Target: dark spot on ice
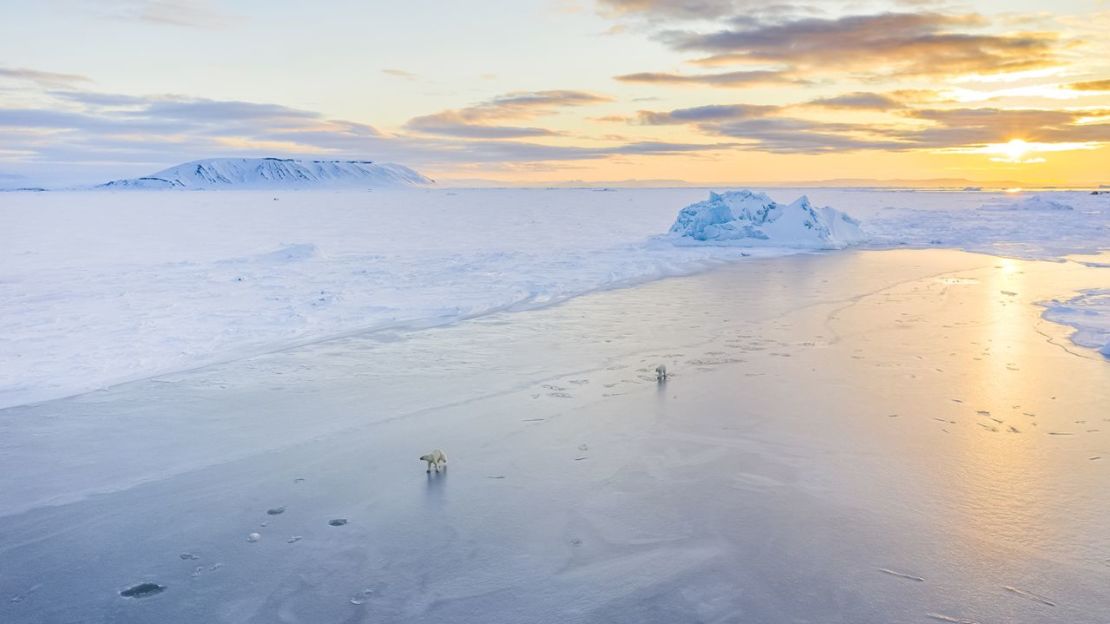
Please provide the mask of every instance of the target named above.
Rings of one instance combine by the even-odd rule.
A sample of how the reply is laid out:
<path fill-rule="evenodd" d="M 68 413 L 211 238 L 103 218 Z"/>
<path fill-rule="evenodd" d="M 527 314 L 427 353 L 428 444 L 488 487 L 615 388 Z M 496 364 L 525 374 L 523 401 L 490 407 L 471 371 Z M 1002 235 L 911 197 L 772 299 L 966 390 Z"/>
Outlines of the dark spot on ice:
<path fill-rule="evenodd" d="M 279 507 L 268 509 L 266 513 L 269 515 L 278 515 L 284 513 L 286 507 L 282 506 Z"/>
<path fill-rule="evenodd" d="M 294 481 L 294 483 L 301 483 L 305 481 L 305 479 L 303 478 L 295 478 Z"/>
<path fill-rule="evenodd" d="M 178 556 L 183 560 L 196 560 L 200 558 L 198 555 L 191 553 L 183 553 Z"/>
<path fill-rule="evenodd" d="M 131 587 L 120 592 L 120 596 L 128 598 L 142 598 L 157 594 L 165 590 L 165 586 L 147 582 L 139 584 Z"/>
<path fill-rule="evenodd" d="M 337 519 L 333 519 L 328 522 L 329 525 L 335 527 L 342 526 L 348 523 L 348 520 L 343 518 L 339 518 Z"/>

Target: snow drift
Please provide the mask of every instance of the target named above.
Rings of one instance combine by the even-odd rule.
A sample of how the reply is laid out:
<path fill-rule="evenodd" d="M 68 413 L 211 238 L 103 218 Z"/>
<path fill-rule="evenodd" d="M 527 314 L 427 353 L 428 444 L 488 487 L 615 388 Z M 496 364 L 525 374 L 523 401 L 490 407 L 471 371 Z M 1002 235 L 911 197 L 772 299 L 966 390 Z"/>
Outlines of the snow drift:
<path fill-rule="evenodd" d="M 232 189 L 349 188 L 407 187 L 431 184 L 432 180 L 403 165 L 368 161 L 304 160 L 269 158 L 244 159 L 224 158 L 193 161 L 138 178 L 116 180 L 93 187 L 99 189 L 134 189 L 149 190 L 172 189 Z"/>
<path fill-rule="evenodd" d="M 775 202 L 765 194 L 743 190 L 721 193 L 710 193 L 709 199 L 688 206 L 682 209 L 670 230 L 670 234 L 699 241 L 725 242 L 755 246 L 798 247 L 821 249 L 842 248 L 862 241 L 864 237 L 858 221 L 843 213 L 829 207 L 815 208 L 805 195 L 787 205 Z"/>

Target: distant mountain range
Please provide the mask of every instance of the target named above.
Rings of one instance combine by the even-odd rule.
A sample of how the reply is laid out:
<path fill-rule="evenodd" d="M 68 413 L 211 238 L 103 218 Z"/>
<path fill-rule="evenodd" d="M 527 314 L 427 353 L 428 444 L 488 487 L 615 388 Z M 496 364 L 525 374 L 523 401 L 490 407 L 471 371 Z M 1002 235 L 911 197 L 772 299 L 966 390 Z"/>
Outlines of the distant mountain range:
<path fill-rule="evenodd" d="M 269 158 L 215 158 L 188 162 L 142 177 L 116 180 L 95 186 L 94 189 L 113 190 L 206 190 L 233 189 L 314 189 L 325 188 L 348 189 L 410 187 L 431 184 L 432 180 L 403 165 L 368 161 L 308 160 Z"/>

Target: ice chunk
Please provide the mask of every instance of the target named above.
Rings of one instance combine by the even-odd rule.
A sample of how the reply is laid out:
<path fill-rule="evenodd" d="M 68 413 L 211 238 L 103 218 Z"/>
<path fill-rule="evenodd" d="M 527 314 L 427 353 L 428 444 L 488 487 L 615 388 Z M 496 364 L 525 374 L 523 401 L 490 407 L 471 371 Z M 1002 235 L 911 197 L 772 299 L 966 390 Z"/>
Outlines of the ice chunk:
<path fill-rule="evenodd" d="M 739 244 L 783 247 L 840 248 L 860 242 L 865 239 L 859 222 L 847 215 L 830 207 L 815 208 L 805 195 L 787 205 L 778 203 L 765 194 L 746 190 L 721 193 L 710 193 L 709 199 L 683 208 L 670 230 L 670 234 L 699 241 L 728 242 Z"/>

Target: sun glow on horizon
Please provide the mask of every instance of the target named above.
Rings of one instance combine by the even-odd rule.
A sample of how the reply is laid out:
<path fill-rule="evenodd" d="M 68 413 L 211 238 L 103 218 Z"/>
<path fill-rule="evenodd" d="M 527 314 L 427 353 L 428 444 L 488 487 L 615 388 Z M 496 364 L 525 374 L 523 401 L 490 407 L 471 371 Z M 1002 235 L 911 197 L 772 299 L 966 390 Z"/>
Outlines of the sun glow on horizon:
<path fill-rule="evenodd" d="M 941 153 L 958 154 L 981 154 L 991 156 L 990 161 L 1000 163 L 1013 165 L 1046 163 L 1047 159 L 1037 154 L 1053 152 L 1069 152 L 1100 149 L 1100 142 L 1072 142 L 1054 143 L 1032 142 L 1017 137 L 1005 143 L 994 143 L 974 147 L 937 150 Z"/>
<path fill-rule="evenodd" d="M 1005 155 L 1010 161 L 1017 162 L 1021 162 L 1024 157 L 1030 150 L 1029 144 L 1025 141 L 1021 139 L 1013 139 L 1008 143 L 1003 145 L 1002 150 Z"/>

